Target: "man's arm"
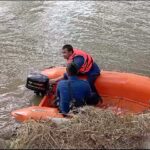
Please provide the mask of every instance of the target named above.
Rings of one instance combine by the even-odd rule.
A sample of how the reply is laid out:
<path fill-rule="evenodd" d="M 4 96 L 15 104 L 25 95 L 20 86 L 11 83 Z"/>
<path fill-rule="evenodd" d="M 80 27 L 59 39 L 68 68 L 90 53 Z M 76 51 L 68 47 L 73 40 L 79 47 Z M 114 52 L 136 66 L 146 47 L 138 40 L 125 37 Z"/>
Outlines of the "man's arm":
<path fill-rule="evenodd" d="M 68 91 L 65 91 L 69 89 L 67 88 L 66 87 L 66 82 L 64 82 L 60 81 L 57 87 L 57 95 L 59 98 L 59 109 L 61 113 L 66 115 L 69 111 L 70 109 L 70 103 L 68 95 Z"/>
<path fill-rule="evenodd" d="M 54 79 L 50 79 L 50 83 L 54 84 L 55 83 L 63 79 L 64 77 L 64 75 L 60 76 L 59 77 Z"/>
<path fill-rule="evenodd" d="M 50 83 L 54 84 L 55 83 L 59 81 L 64 79 L 65 80 L 69 79 L 68 78 L 68 76 L 66 72 L 65 71 L 64 75 L 63 75 L 59 77 L 54 79 L 50 79 Z"/>
<path fill-rule="evenodd" d="M 84 63 L 84 58 L 81 56 L 76 56 L 73 61 L 77 66 L 78 70 L 81 68 Z M 63 78 L 67 76 L 65 75 L 63 75 L 57 78 L 53 79 L 52 80 L 51 78 L 50 83 L 55 83 L 63 79 L 65 79 Z"/>
<path fill-rule="evenodd" d="M 84 58 L 81 56 L 76 56 L 73 60 L 73 61 L 77 66 L 78 70 L 81 68 L 84 63 Z"/>
<path fill-rule="evenodd" d="M 65 115 L 69 112 L 70 108 L 70 107 L 69 103 L 61 100 L 60 103 L 59 108 L 61 113 Z"/>

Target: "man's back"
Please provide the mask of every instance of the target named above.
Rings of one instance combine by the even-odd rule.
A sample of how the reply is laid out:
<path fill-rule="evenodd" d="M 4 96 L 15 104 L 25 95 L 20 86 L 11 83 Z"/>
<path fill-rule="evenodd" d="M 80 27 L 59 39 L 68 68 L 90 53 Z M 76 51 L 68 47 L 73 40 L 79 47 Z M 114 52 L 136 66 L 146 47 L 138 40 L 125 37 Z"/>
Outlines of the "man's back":
<path fill-rule="evenodd" d="M 72 76 L 67 80 L 63 80 L 58 83 L 57 91 L 57 95 L 59 98 L 60 106 L 59 106 L 62 113 L 68 113 L 70 109 L 71 97 L 75 99 L 78 106 L 82 106 L 84 103 L 84 99 L 85 101 L 86 97 L 89 97 L 91 93 L 91 91 L 89 83 L 87 81 L 79 80 L 76 76 Z M 70 82 L 70 86 L 69 84 Z"/>

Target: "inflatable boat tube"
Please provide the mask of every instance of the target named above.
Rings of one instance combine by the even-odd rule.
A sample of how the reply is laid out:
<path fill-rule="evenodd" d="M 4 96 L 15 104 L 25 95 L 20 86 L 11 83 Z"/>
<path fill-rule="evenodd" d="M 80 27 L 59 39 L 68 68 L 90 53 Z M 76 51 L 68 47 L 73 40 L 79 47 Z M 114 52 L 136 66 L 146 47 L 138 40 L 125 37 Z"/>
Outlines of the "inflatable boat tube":
<path fill-rule="evenodd" d="M 118 114 L 120 113 L 122 114 L 126 112 L 133 113 L 141 113 L 141 112 L 149 110 L 150 106 L 150 78 L 145 76 L 138 75 L 130 73 L 124 73 L 112 71 L 102 71 L 100 76 L 97 79 L 95 83 L 96 88 L 99 94 L 102 96 L 103 102 L 102 104 L 99 104 L 95 107 L 108 108 L 113 108 Z M 39 105 L 40 106 L 33 106 L 26 108 L 20 109 L 12 112 L 11 114 L 19 121 L 24 121 L 29 119 L 33 119 L 37 120 L 42 119 L 59 118 L 63 118 L 62 114 L 59 113 L 57 108 L 54 108 L 53 105 L 54 95 L 50 95 L 48 96 L 44 96 L 44 97 Z M 49 79 L 53 79 L 58 77 L 64 74 L 67 68 L 63 67 L 54 67 L 56 68 L 51 68 L 43 70 L 41 73 L 47 76 L 48 76 Z M 79 78 L 86 80 L 86 79 L 85 75 Z"/>

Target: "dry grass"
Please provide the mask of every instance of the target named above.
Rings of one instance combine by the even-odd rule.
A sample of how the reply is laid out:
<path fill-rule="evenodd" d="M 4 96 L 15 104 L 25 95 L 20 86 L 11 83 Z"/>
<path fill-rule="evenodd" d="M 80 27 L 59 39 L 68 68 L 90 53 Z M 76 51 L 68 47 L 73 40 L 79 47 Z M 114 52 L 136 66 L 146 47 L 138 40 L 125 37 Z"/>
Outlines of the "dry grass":
<path fill-rule="evenodd" d="M 107 110 L 98 109 L 91 107 L 86 107 L 82 109 L 78 115 L 69 121 L 59 124 L 54 123 L 50 122 L 42 122 L 30 121 L 26 123 L 22 124 L 22 126 L 17 130 L 17 134 L 11 141 L 10 148 L 22 149 L 26 148 L 31 149 L 37 148 L 38 149 L 74 149 L 72 148 L 79 149 L 96 149 L 100 148 L 107 149 L 112 149 L 129 148 L 127 149 L 136 148 L 142 148 L 143 146 L 142 144 L 146 133 L 149 133 L 150 115 L 149 113 L 136 116 L 132 115 L 128 115 L 121 117 L 118 116 L 111 111 Z"/>

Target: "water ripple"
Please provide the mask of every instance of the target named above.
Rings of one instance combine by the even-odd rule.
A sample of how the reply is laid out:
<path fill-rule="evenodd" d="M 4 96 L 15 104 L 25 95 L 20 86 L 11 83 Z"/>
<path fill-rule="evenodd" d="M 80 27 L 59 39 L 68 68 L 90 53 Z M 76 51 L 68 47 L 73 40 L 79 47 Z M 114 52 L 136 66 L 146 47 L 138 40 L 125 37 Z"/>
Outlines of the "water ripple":
<path fill-rule="evenodd" d="M 122 71 L 138 73 L 139 74 L 150 75 L 150 29 L 150 1 L 102 1 L 104 2 L 96 1 L 8 1 L 10 2 L 1 1 L 0 4 L 0 70 L 0 104 L 1 124 L 0 128 L 6 126 L 9 121 L 11 122 L 10 117 L 10 113 L 12 110 L 29 104 L 29 99 L 34 95 L 24 88 L 27 75 L 31 70 L 35 70 L 39 71 L 43 68 L 56 65 L 61 65 L 65 63 L 61 55 L 60 50 L 63 44 L 70 43 L 75 47 L 83 49 L 91 54 L 102 69 Z"/>

